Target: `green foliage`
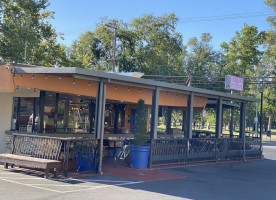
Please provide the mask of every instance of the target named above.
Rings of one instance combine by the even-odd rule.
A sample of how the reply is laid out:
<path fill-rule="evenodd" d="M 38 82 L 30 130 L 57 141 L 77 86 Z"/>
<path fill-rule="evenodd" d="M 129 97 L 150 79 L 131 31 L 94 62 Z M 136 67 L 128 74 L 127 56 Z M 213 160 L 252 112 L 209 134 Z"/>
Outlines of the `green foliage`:
<path fill-rule="evenodd" d="M 271 25 L 273 28 L 273 30 L 269 30 L 267 33 L 266 42 L 265 40 L 266 47 L 265 54 L 265 58 L 264 62 L 265 62 L 267 68 L 269 68 L 272 74 L 275 75 L 276 73 L 276 16 L 269 16 L 267 19 L 267 20 Z M 276 0 L 266 0 L 265 3 L 266 4 L 269 6 L 276 12 Z"/>
<path fill-rule="evenodd" d="M 56 44 L 56 39 L 57 35 L 55 31 L 47 21 L 47 19 L 52 19 L 55 13 L 45 10 L 49 5 L 48 0 L 10 0 L 8 1 L 1 1 L 0 8 L 0 57 L 6 62 L 16 62 L 23 63 L 25 55 L 25 47 L 27 47 L 27 63 L 48 66 L 52 66 L 57 63 L 62 63 L 66 58 L 64 48 Z"/>
<path fill-rule="evenodd" d="M 147 135 L 145 135 L 147 131 L 147 117 L 146 106 L 144 100 L 140 99 L 138 102 L 136 111 L 135 115 L 134 128 L 134 145 L 141 146 L 142 146 L 146 145 L 147 139 Z"/>
<path fill-rule="evenodd" d="M 259 66 L 261 62 L 261 56 L 263 55 L 263 51 L 259 50 L 264 41 L 266 36 L 265 32 L 258 32 L 257 27 L 253 26 L 244 25 L 243 29 L 240 32 L 236 32 L 235 37 L 233 37 L 229 43 L 222 42 L 221 47 L 225 55 L 226 64 L 223 70 L 223 73 L 226 74 L 236 75 L 242 77 L 249 77 L 255 75 Z"/>
<path fill-rule="evenodd" d="M 128 24 L 124 22 L 116 20 L 109 20 L 105 18 L 99 23 L 94 31 L 85 33 L 76 41 L 71 45 L 70 61 L 70 65 L 85 68 L 110 71 L 111 69 L 111 61 L 113 50 L 114 28 L 116 28 L 116 58 L 117 71 L 125 71 L 129 72 L 134 71 L 139 71 L 147 74 L 180 75 L 184 72 L 183 67 L 184 61 L 182 41 L 182 36 L 178 33 L 175 32 L 175 28 L 177 20 L 174 14 L 159 17 L 155 17 L 152 15 L 146 15 L 140 18 L 133 19 L 131 23 Z"/>
<path fill-rule="evenodd" d="M 210 89 L 214 89 L 214 81 L 216 81 L 216 77 L 221 76 L 221 73 L 224 62 L 222 58 L 222 54 L 218 51 L 214 50 L 211 44 L 212 36 L 208 33 L 203 33 L 199 41 L 196 37 L 190 39 L 185 47 L 187 50 L 187 54 L 185 59 L 186 63 L 185 70 L 188 74 L 193 76 L 191 77 L 203 77 L 193 86 L 200 87 Z M 217 84 L 216 87 L 224 88 L 221 84 Z"/>
<path fill-rule="evenodd" d="M 183 59 L 182 52 L 183 54 L 182 36 L 175 31 L 175 27 L 178 20 L 174 14 L 164 15 L 160 17 L 155 17 L 152 15 L 146 15 L 142 17 L 138 18 L 132 20 L 130 26 L 135 32 L 137 34 L 136 55 L 137 66 L 138 70 L 147 74 L 172 75 L 179 75 L 183 74 Z"/>

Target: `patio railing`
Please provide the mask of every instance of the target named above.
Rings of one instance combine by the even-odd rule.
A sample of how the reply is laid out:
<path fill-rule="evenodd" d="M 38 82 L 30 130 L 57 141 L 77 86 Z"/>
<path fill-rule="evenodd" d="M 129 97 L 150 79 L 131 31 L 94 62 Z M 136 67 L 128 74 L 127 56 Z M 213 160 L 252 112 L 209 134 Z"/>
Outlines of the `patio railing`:
<path fill-rule="evenodd" d="M 162 166 L 167 165 L 185 165 L 190 163 L 201 162 L 216 162 L 222 160 L 237 160 L 253 158 L 261 158 L 262 154 L 262 149 L 261 142 L 260 138 L 247 138 L 245 139 L 235 138 L 209 139 L 203 138 L 205 139 L 158 139 L 152 140 L 151 145 L 151 152 L 150 167 Z"/>

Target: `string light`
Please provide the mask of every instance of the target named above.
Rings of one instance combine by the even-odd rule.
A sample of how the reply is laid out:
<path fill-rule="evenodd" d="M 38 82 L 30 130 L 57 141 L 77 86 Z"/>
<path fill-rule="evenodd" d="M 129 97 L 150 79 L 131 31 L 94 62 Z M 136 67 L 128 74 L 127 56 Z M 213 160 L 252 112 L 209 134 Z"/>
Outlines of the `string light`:
<path fill-rule="evenodd" d="M 115 88 L 117 91 L 118 88 L 116 84 Z"/>
<path fill-rule="evenodd" d="M 88 86 L 91 86 L 91 84 L 89 80 Z"/>
<path fill-rule="evenodd" d="M 16 92 L 18 92 L 18 85 L 16 88 Z"/>
<path fill-rule="evenodd" d="M 76 84 L 76 80 L 74 78 L 73 84 L 75 85 Z"/>
<path fill-rule="evenodd" d="M 21 73 L 20 76 L 21 79 L 23 77 Z"/>
<path fill-rule="evenodd" d="M 141 89 L 139 89 L 139 94 L 141 91 Z"/>
<path fill-rule="evenodd" d="M 128 86 L 128 91 L 130 91 L 130 88 Z"/>
<path fill-rule="evenodd" d="M 48 78 L 48 76 L 46 74 L 45 77 L 46 81 Z"/>
<path fill-rule="evenodd" d="M 13 78 L 15 78 L 15 74 L 13 74 Z"/>
<path fill-rule="evenodd" d="M 32 74 L 32 79 L 34 79 L 34 74 Z"/>
<path fill-rule="evenodd" d="M 58 79 L 61 80 L 61 77 L 60 74 Z"/>

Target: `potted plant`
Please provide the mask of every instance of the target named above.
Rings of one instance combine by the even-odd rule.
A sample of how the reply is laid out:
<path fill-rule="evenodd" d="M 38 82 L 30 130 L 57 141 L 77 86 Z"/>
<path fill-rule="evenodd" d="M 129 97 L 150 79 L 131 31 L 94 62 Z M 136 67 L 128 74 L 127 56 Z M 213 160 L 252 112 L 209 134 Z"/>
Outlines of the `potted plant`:
<path fill-rule="evenodd" d="M 151 146 L 147 146 L 147 142 L 148 136 L 146 135 L 147 129 L 147 113 L 145 104 L 144 100 L 140 99 L 138 102 L 135 115 L 134 124 L 134 138 L 133 145 L 131 145 L 131 164 L 130 162 L 131 167 L 136 168 L 147 168 L 148 162 L 148 155 L 150 147 Z"/>

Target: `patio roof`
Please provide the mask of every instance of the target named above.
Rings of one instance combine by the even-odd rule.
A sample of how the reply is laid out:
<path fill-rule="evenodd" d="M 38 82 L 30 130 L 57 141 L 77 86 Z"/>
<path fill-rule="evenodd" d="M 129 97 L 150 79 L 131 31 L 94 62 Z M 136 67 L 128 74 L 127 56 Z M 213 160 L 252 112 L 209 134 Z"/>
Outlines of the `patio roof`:
<path fill-rule="evenodd" d="M 106 79 L 107 82 L 112 83 L 118 84 L 127 85 L 152 89 L 158 87 L 162 90 L 166 90 L 178 92 L 183 93 L 189 93 L 193 92 L 196 95 L 206 97 L 214 98 L 216 99 L 220 97 L 226 100 L 243 101 L 256 102 L 260 102 L 260 99 L 243 96 L 227 93 L 219 92 L 211 90 L 204 89 L 188 86 L 179 85 L 175 84 L 152 80 L 140 78 L 131 77 L 117 74 L 113 73 L 109 73 L 101 71 L 96 71 L 87 69 L 72 67 L 64 67 L 50 68 L 46 67 L 29 65 L 9 63 L 0 63 L 0 65 L 5 65 L 10 64 L 8 65 L 14 66 L 14 73 L 19 74 L 45 74 L 60 75 L 68 77 L 71 77 L 79 79 L 89 80 L 93 80 L 97 81 L 101 79 Z"/>

